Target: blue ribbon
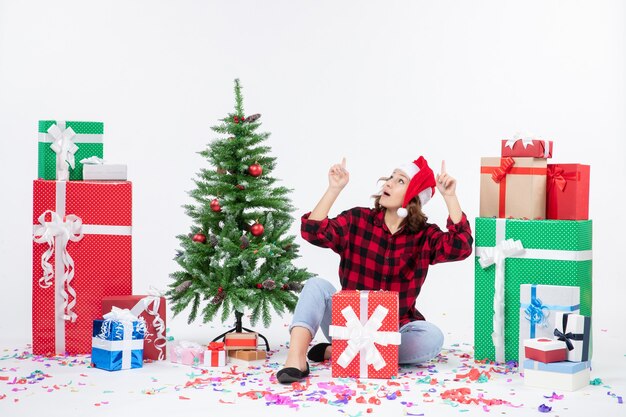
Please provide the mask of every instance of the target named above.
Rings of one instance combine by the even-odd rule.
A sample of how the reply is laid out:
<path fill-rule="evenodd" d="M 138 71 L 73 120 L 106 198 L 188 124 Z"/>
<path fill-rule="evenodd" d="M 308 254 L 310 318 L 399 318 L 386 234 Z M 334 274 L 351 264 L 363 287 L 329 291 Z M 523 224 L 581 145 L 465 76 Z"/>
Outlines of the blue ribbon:
<path fill-rule="evenodd" d="M 541 300 L 537 298 L 537 287 L 534 283 L 531 287 L 531 298 L 530 303 L 522 303 L 520 307 L 525 309 L 525 318 L 530 324 L 530 338 L 535 338 L 536 332 L 536 325 L 547 327 L 547 320 L 550 310 L 567 311 L 574 311 L 579 309 L 580 305 L 578 304 L 570 306 L 554 305 L 544 305 Z"/>

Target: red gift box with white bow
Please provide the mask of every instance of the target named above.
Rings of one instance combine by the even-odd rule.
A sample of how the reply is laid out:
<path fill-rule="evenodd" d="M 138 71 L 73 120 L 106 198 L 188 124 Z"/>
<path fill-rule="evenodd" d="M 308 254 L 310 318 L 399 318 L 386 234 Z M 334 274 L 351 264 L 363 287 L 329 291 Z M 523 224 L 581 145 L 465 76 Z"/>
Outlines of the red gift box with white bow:
<path fill-rule="evenodd" d="M 330 328 L 330 334 L 332 338 L 332 377 L 346 377 L 388 379 L 398 374 L 398 348 L 400 343 L 398 293 L 391 291 L 341 291 L 334 294 L 332 298 L 332 324 Z"/>
<path fill-rule="evenodd" d="M 515 137 L 514 139 L 506 140 L 502 140 L 501 153 L 501 157 L 530 157 L 547 159 L 552 157 L 553 141 L 525 137 L 523 138 Z"/>
<path fill-rule="evenodd" d="M 101 317 L 101 298 L 111 295 L 130 295 L 132 291 L 132 184 L 128 182 L 98 182 L 35 180 L 33 200 L 33 240 L 32 324 L 33 354 L 86 354 L 91 352 L 93 320 Z"/>

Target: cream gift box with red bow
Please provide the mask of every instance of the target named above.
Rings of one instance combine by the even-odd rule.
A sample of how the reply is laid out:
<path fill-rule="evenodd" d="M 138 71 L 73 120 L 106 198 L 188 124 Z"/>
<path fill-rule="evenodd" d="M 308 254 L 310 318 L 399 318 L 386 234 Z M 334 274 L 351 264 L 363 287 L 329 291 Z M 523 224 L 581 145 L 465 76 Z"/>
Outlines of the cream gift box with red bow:
<path fill-rule="evenodd" d="M 34 180 L 33 207 L 34 240 L 33 247 L 32 316 L 33 353 L 38 354 L 84 354 L 90 352 L 93 320 L 101 317 L 101 299 L 111 295 L 130 295 L 132 291 L 132 186 L 130 182 L 98 182 Z"/>
<path fill-rule="evenodd" d="M 480 204 L 479 217 L 542 219 L 546 218 L 546 188 L 547 160 L 540 158 L 518 157 L 482 157 L 481 161 L 480 192 Z"/>
<path fill-rule="evenodd" d="M 398 349 L 400 342 L 398 293 L 391 291 L 348 291 L 344 290 L 334 294 L 332 298 L 332 324 L 330 328 L 330 335 L 332 339 L 332 377 L 346 377 L 388 379 L 398 374 Z"/>

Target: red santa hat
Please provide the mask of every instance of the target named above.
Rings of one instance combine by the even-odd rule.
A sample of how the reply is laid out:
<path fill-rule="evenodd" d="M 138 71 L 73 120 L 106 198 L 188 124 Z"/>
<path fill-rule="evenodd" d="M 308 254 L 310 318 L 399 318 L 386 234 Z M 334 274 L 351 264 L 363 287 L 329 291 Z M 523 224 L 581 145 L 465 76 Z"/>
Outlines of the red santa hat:
<path fill-rule="evenodd" d="M 398 216 L 403 218 L 407 216 L 408 212 L 406 206 L 414 197 L 418 196 L 422 207 L 431 199 L 435 191 L 436 183 L 434 174 L 424 158 L 421 156 L 411 163 L 404 164 L 395 168 L 406 174 L 410 180 L 408 187 L 405 194 L 402 206 L 397 211 Z"/>

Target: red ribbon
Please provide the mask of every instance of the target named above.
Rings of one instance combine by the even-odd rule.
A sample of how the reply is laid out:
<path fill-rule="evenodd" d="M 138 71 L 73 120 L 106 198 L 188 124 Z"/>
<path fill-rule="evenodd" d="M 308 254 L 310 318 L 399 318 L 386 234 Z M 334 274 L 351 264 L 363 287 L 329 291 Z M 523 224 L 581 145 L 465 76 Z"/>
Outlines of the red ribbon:
<path fill-rule="evenodd" d="M 547 176 L 548 184 L 551 186 L 557 186 L 561 192 L 565 190 L 568 180 L 573 181 L 579 181 L 580 179 L 579 171 L 565 172 L 564 168 L 556 166 L 551 165 L 548 167 Z"/>
<path fill-rule="evenodd" d="M 224 350 L 224 343 L 222 342 L 210 342 L 208 346 L 208 349 L 213 351 L 217 351 Z"/>
<path fill-rule="evenodd" d="M 516 161 L 511 157 L 507 157 L 500 160 L 500 167 L 495 168 L 492 173 L 492 178 L 495 183 L 500 183 L 511 170 Z"/>

